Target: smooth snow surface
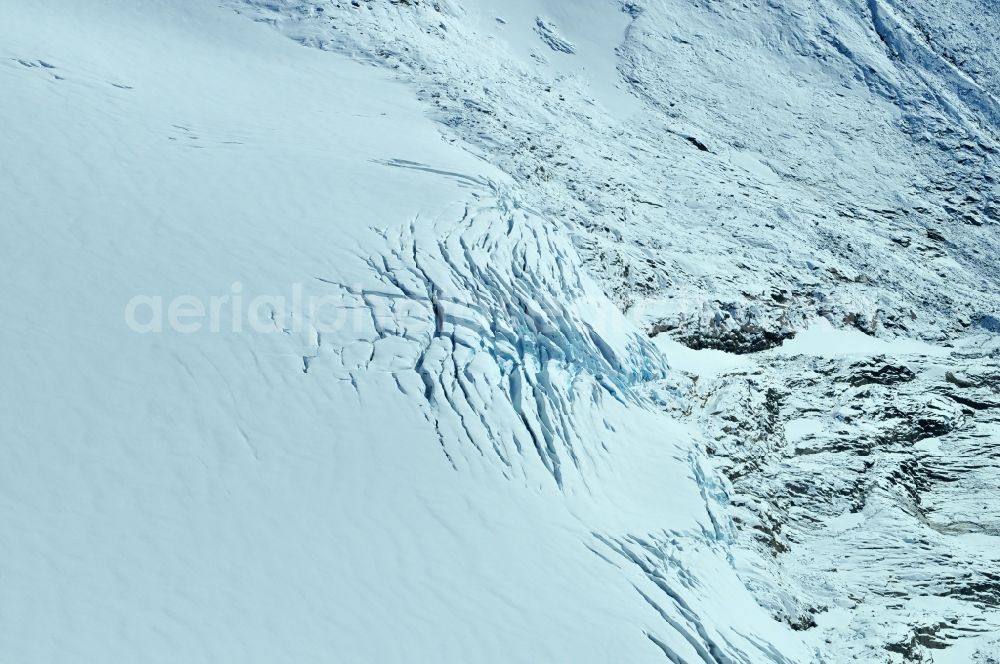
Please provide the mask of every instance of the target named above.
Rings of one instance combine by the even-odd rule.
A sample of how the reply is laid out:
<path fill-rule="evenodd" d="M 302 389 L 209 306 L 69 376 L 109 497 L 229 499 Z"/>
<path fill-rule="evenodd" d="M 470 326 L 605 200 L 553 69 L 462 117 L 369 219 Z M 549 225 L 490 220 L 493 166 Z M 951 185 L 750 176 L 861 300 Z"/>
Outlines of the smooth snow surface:
<path fill-rule="evenodd" d="M 882 354 L 899 355 L 920 355 L 942 357 L 948 356 L 948 349 L 921 341 L 902 338 L 890 339 L 883 339 L 870 336 L 856 329 L 833 328 L 826 319 L 819 318 L 810 327 L 800 332 L 792 339 L 785 341 L 780 348 L 776 349 L 771 353 L 788 356 L 807 355 L 829 358 L 852 356 L 869 356 Z"/>

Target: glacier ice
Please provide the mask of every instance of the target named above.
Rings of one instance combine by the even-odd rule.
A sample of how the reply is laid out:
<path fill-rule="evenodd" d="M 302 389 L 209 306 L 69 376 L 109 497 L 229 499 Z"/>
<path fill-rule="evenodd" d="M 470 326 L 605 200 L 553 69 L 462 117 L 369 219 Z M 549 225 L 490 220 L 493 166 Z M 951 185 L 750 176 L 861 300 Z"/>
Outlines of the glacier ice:
<path fill-rule="evenodd" d="M 1000 561 L 997 557 L 998 240 L 996 9 L 980 0 L 653 1 L 462 0 L 41 1 L 0 6 L 2 294 L 11 318 L 0 334 L 4 378 L 0 577 L 0 652 L 10 661 L 511 662 L 989 662 L 1000 658 Z M 138 334 L 121 314 L 136 295 L 162 304 L 165 318 L 201 307 L 225 320 Z"/>

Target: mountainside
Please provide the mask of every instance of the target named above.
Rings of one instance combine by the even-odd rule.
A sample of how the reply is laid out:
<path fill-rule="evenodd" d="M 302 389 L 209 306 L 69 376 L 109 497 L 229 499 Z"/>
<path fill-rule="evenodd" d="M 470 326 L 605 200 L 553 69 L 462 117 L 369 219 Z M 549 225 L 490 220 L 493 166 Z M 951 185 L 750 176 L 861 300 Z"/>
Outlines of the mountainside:
<path fill-rule="evenodd" d="M 2 294 L 15 323 L 0 330 L 6 463 L 0 466 L 0 652 L 12 661 L 289 662 L 1000 662 L 1000 102 L 1000 9 L 985 0 L 641 0 L 510 0 L 174 0 L 45 1 L 0 5 Z"/>

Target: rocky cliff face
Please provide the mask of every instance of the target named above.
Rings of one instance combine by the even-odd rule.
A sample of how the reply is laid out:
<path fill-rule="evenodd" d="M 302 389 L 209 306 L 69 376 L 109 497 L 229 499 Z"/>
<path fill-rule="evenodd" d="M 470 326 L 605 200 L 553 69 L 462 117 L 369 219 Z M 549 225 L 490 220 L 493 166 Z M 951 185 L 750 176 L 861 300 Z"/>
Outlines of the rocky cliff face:
<path fill-rule="evenodd" d="M 776 356 L 698 385 L 699 417 L 711 435 L 710 451 L 732 484 L 732 509 L 747 546 L 772 562 L 752 582 L 776 613 L 798 629 L 825 632 L 831 641 L 863 658 L 876 656 L 857 645 L 861 636 L 916 661 L 972 635 L 996 634 L 998 560 L 992 548 L 983 546 L 998 533 L 993 502 L 995 498 L 998 374 L 996 340 L 979 337 L 942 352 L 828 356 L 802 355 Z M 820 616 L 837 615 L 843 624 Z"/>

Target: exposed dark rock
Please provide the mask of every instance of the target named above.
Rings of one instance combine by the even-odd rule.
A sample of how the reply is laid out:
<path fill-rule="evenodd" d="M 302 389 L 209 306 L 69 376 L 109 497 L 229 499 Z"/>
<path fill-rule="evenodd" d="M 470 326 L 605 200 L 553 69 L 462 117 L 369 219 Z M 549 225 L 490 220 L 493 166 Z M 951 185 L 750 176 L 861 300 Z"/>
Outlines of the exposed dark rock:
<path fill-rule="evenodd" d="M 877 364 L 864 363 L 853 366 L 855 374 L 850 378 L 849 384 L 855 387 L 872 384 L 888 386 L 911 381 L 915 378 L 915 374 L 905 366 L 897 366 L 886 364 L 876 369 Z"/>

